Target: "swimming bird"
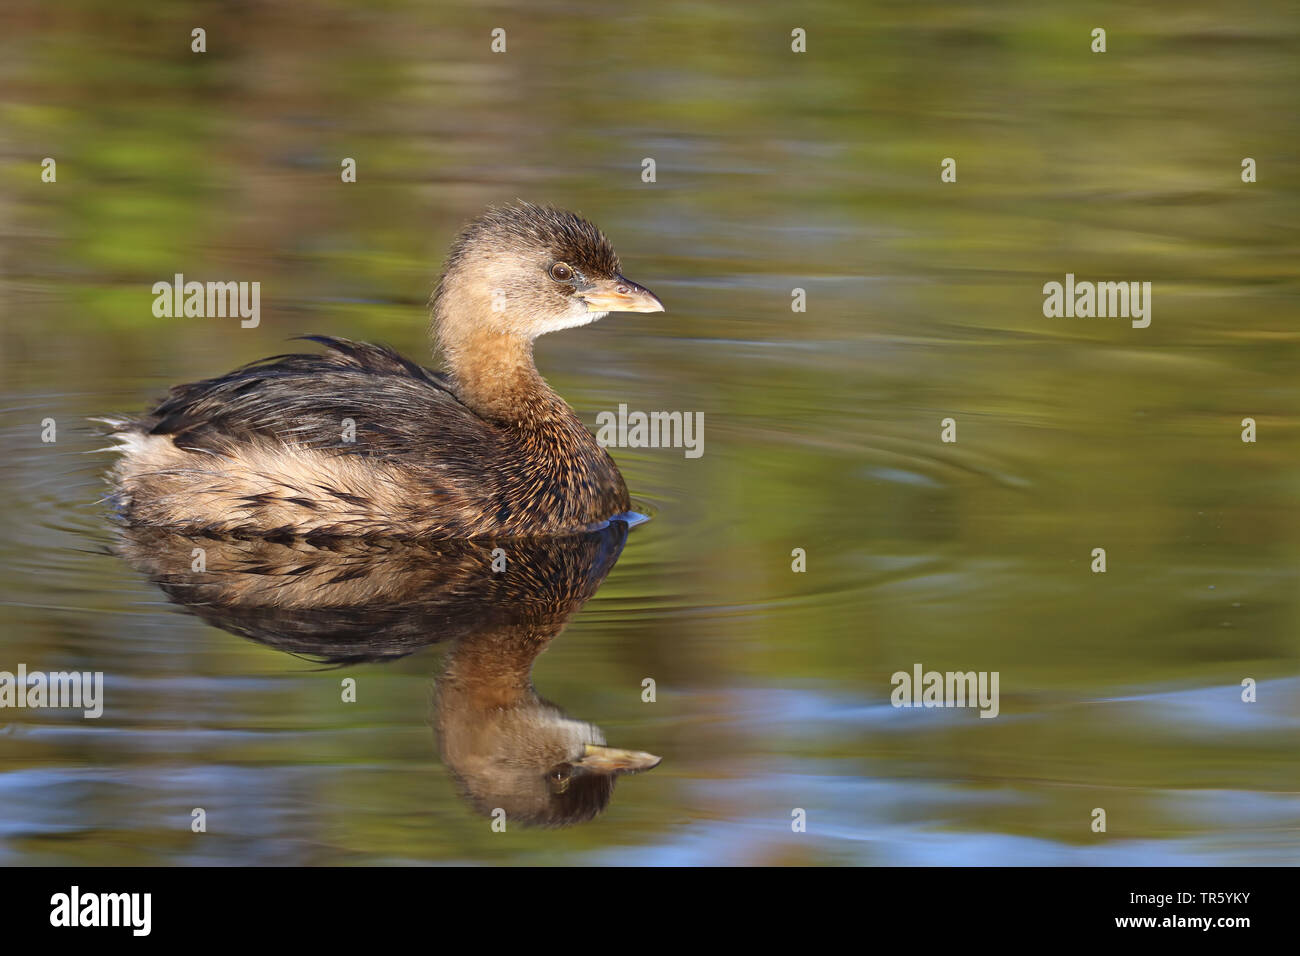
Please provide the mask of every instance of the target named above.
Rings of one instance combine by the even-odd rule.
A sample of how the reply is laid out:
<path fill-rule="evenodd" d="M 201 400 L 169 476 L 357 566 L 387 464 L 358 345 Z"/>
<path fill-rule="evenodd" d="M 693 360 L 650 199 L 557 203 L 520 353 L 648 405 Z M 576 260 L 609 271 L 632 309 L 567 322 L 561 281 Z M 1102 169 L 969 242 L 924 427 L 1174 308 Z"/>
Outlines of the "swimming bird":
<path fill-rule="evenodd" d="M 211 379 L 172 388 L 168 397 L 141 418 L 105 418 L 123 454 L 111 472 L 115 509 L 128 524 L 165 527 L 201 534 L 466 538 L 564 533 L 589 528 L 631 508 L 625 483 L 613 460 L 534 366 L 533 342 L 541 334 L 588 324 L 613 311 L 656 313 L 665 307 L 651 291 L 623 276 L 617 254 L 603 232 L 587 219 L 557 208 L 521 202 L 489 210 L 467 226 L 454 242 L 431 304 L 433 337 L 444 359 L 445 371 L 433 372 L 381 346 L 324 336 L 306 337 L 326 347 L 325 353 L 278 355 Z"/>

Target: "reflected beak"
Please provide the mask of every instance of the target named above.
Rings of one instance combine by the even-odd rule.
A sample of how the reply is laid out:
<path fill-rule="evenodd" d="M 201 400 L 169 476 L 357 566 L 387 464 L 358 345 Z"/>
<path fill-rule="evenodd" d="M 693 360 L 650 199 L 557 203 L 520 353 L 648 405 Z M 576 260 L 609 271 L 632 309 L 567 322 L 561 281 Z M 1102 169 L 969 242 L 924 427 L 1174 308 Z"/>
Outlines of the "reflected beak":
<path fill-rule="evenodd" d="M 634 773 L 652 769 L 660 763 L 663 758 L 644 752 L 618 749 L 586 743 L 583 756 L 574 765 L 588 771 L 607 774 Z"/>
<path fill-rule="evenodd" d="M 664 311 L 663 303 L 652 292 L 640 285 L 619 275 L 613 279 L 596 281 L 578 292 L 578 296 L 586 302 L 589 312 L 635 312 L 648 313 Z"/>

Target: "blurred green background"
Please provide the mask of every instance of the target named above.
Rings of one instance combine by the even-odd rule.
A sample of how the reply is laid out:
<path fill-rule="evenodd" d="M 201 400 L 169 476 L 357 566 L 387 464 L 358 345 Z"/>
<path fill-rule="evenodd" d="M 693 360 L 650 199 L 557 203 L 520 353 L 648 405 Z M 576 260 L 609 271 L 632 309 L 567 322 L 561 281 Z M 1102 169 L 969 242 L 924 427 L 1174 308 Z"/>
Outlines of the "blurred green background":
<path fill-rule="evenodd" d="M 108 701 L 98 722 L 54 712 L 0 711 L 0 863 L 1276 863 L 1300 861 L 1300 716 L 1297 137 L 1300 12 L 1293 3 L 749 3 L 667 2 L 614 11 L 601 4 L 17 2 L 0 12 L 0 494 L 0 668 L 105 670 Z M 139 410 L 168 387 L 285 350 L 288 336 L 314 332 L 380 340 L 426 360 L 426 303 L 449 239 L 485 205 L 518 197 L 582 210 L 611 235 L 629 276 L 661 295 L 667 314 L 622 316 L 538 342 L 540 369 L 589 425 L 603 408 L 703 411 L 705 451 L 614 449 L 632 492 L 655 520 L 636 530 L 608 582 L 535 667 L 538 690 L 619 743 L 665 756 L 654 772 L 622 782 L 605 817 L 568 831 L 495 833 L 459 801 L 435 754 L 427 716 L 437 648 L 392 664 L 358 666 L 359 703 L 339 704 L 339 676 L 177 615 L 155 589 L 110 556 L 92 415 Z M 1002 716 L 890 708 L 890 674 L 919 662 L 930 669 L 1000 671 Z M 1041 286 L 1070 272 L 1082 279 L 1152 281 L 1153 322 L 1043 318 Z M 260 281 L 262 323 L 153 317 L 151 285 L 180 271 L 189 279 Z M 1244 677 L 1260 681 L 1258 704 L 1239 702 Z M 189 832 L 194 806 L 208 809 L 209 833 Z M 1107 548 L 1107 574 L 1089 572 L 1092 548 Z M 942 158 L 957 159 L 958 182 L 940 183 Z M 793 807 L 808 810 L 808 833 L 791 833 Z M 342 158 L 357 159 L 358 182 L 340 182 Z M 957 420 L 957 444 L 938 441 L 945 417 Z M 1239 440 L 1245 416 L 1258 421 L 1258 443 Z M 207 53 L 190 52 L 192 28 L 207 30 Z M 792 28 L 807 30 L 807 53 L 790 52 Z M 42 158 L 57 160 L 57 183 L 40 182 Z M 1242 158 L 1257 160 L 1258 183 L 1241 182 Z M 791 573 L 791 549 L 807 550 L 807 573 Z M 641 703 L 642 678 L 657 680 L 658 702 Z M 1107 809 L 1108 832 L 1091 832 L 1092 808 Z M 1107 29 L 1107 53 L 1090 52 L 1093 28 Z M 40 442 L 42 419 L 57 421 L 58 442 Z M 790 311 L 794 287 L 807 290 L 807 312 Z M 507 52 L 490 52 L 495 27 L 507 30 Z M 656 159 L 657 182 L 641 182 L 643 158 Z"/>

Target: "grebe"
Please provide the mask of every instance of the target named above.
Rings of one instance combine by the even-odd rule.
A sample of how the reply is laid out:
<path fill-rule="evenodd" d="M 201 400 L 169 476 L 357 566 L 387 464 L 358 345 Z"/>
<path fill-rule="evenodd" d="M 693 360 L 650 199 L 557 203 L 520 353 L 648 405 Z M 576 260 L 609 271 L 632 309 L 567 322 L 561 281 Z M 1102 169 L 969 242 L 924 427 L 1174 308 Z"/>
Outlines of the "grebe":
<path fill-rule="evenodd" d="M 612 311 L 660 312 L 664 306 L 652 292 L 622 276 L 618 256 L 597 226 L 571 212 L 522 202 L 490 210 L 467 226 L 453 245 L 432 303 L 434 338 L 444 357 L 447 373 L 432 372 L 383 347 L 324 336 L 308 336 L 328 349 L 327 353 L 273 356 L 209 380 L 175 387 L 153 411 L 139 419 L 106 418 L 123 454 L 111 473 L 118 513 L 130 524 L 160 526 L 201 534 L 467 538 L 565 533 L 589 527 L 631 508 L 626 486 L 614 462 L 566 403 L 536 372 L 532 341 L 541 334 L 594 322 Z"/>

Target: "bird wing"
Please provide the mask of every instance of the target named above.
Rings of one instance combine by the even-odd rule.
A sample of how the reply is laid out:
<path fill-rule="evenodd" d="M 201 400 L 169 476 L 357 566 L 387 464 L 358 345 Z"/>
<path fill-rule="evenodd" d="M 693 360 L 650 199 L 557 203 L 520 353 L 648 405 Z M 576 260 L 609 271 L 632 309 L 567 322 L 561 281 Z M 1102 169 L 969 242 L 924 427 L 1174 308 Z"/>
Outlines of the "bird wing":
<path fill-rule="evenodd" d="M 274 439 L 286 445 L 398 460 L 418 454 L 426 460 L 431 447 L 452 457 L 468 441 L 480 447 L 493 430 L 454 396 L 444 377 L 406 359 L 387 347 L 324 336 L 304 337 L 328 347 L 325 353 L 280 355 L 254 362 L 220 377 L 174 387 L 158 406 L 134 426 L 150 435 L 170 437 L 178 447 L 219 453 L 239 443 Z"/>

